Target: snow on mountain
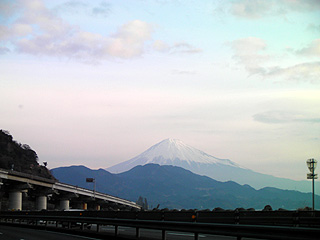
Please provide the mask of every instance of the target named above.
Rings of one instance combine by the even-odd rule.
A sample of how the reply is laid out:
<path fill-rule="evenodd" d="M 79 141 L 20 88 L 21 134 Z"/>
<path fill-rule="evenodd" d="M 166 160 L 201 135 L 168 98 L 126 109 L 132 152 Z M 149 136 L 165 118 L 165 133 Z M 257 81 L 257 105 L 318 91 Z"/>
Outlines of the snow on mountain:
<path fill-rule="evenodd" d="M 310 187 L 308 181 L 296 181 L 288 179 L 280 178 L 265 174 L 258 173 L 237 164 L 227 159 L 220 159 L 192 147 L 179 140 L 173 139 L 167 139 L 158 143 L 139 155 L 127 161 L 115 165 L 106 169 L 108 171 L 112 173 L 121 173 L 129 170 L 136 166 L 151 163 L 162 165 L 171 165 L 181 167 L 194 173 L 207 176 L 219 181 L 227 181 L 231 180 L 241 184 L 248 184 L 257 189 L 269 186 L 270 187 L 277 187 L 283 189 L 288 189 L 308 192 Z"/>
<path fill-rule="evenodd" d="M 131 160 L 136 160 L 140 158 L 144 158 L 148 159 L 146 163 L 157 163 L 161 165 L 160 163 L 165 164 L 170 160 L 178 159 L 187 161 L 189 163 L 193 162 L 206 163 L 216 163 L 230 165 L 237 165 L 229 160 L 219 159 L 215 157 L 209 155 L 199 150 L 187 145 L 180 140 L 174 139 L 166 139 L 155 145 L 144 152 Z"/>
<path fill-rule="evenodd" d="M 226 165 L 236 167 L 241 167 L 233 162 L 227 159 L 220 159 L 205 153 L 182 142 L 181 140 L 168 138 L 162 141 L 151 147 L 147 150 L 139 155 L 129 160 L 113 166 L 107 169 L 110 172 L 114 173 L 118 173 L 126 171 L 138 165 L 144 165 L 150 163 L 155 163 L 161 165 L 171 165 L 183 167 L 189 169 L 193 166 L 198 166 L 203 164 Z"/>

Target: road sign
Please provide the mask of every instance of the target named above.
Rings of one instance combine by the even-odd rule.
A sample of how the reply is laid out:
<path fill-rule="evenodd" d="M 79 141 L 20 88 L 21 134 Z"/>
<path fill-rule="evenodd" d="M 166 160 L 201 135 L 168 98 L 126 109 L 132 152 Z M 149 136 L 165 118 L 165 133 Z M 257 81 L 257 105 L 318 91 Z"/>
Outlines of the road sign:
<path fill-rule="evenodd" d="M 94 182 L 94 178 L 86 178 L 86 182 Z"/>

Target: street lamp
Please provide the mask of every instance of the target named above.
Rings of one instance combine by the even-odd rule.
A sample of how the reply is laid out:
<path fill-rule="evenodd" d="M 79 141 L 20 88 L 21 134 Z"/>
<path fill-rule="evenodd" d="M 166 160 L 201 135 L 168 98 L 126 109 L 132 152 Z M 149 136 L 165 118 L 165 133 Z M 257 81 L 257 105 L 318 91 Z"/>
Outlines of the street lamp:
<path fill-rule="evenodd" d="M 94 183 L 94 192 L 93 190 L 94 194 L 94 200 L 95 198 L 96 185 L 96 181 L 95 178 L 86 178 L 86 182 L 90 183 Z"/>
<path fill-rule="evenodd" d="M 308 159 L 307 161 L 307 165 L 310 171 L 311 172 L 307 174 L 307 179 L 312 179 L 312 209 L 314 212 L 314 179 L 318 179 L 317 174 L 314 173 L 315 167 L 316 169 L 317 161 L 318 160 L 316 160 L 312 158 L 313 159 Z"/>

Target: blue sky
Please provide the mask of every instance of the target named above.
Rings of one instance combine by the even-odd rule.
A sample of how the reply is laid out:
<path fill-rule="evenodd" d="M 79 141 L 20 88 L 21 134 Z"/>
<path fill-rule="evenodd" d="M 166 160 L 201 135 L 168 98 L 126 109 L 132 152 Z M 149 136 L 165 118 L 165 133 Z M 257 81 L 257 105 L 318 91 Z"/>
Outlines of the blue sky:
<path fill-rule="evenodd" d="M 50 168 L 69 165 L 85 165 L 92 168 L 105 168 L 134 157 L 152 145 L 166 138 L 177 138 L 216 157 L 228 159 L 259 172 L 295 179 L 305 179 L 307 171 L 305 161 L 309 158 L 319 158 L 320 137 L 320 0 L 240 0 L 224 1 L 220 0 L 188 1 L 145 0 L 127 1 L 42 1 L 38 0 L 18 1 L 2 0 L 0 4 L 0 127 L 9 131 L 17 141 L 28 144 L 37 151 L 41 162 L 46 160 Z"/>

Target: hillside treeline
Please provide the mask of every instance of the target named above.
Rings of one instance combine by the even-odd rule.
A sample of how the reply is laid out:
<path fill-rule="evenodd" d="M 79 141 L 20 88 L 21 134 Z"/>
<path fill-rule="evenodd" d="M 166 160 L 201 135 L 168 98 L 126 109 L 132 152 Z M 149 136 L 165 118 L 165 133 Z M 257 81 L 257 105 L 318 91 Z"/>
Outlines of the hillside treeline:
<path fill-rule="evenodd" d="M 8 170 L 12 170 L 18 172 L 30 174 L 37 176 L 46 178 L 51 179 L 55 179 L 50 172 L 45 166 L 41 166 L 38 162 L 38 157 L 36 152 L 28 145 L 19 143 L 13 140 L 13 138 L 8 131 L 0 130 L 0 168 Z"/>

